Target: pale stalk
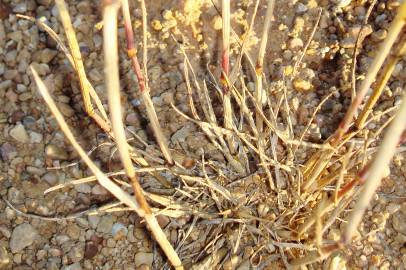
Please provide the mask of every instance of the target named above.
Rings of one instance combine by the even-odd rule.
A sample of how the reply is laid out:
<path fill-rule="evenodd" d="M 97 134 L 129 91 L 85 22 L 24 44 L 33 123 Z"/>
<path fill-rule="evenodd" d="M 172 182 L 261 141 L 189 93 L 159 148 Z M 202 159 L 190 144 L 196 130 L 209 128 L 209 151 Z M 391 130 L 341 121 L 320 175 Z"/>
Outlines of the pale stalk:
<path fill-rule="evenodd" d="M 99 183 L 110 192 L 118 199 L 132 209 L 136 211 L 139 216 L 143 217 L 145 214 L 145 212 L 135 200 L 134 198 L 124 191 L 116 184 L 107 177 L 94 163 L 88 156 L 87 154 L 75 139 L 73 134 L 69 128 L 61 113 L 58 109 L 43 81 L 39 77 L 35 69 L 30 65 L 31 72 L 32 72 L 37 86 L 39 91 L 43 97 L 48 106 L 66 137 L 85 163 L 96 177 Z"/>
<path fill-rule="evenodd" d="M 339 142 L 341 138 L 348 130 L 358 109 L 362 102 L 368 90 L 376 78 L 376 76 L 382 65 L 389 53 L 391 49 L 405 23 L 406 17 L 406 2 L 403 2 L 399 8 L 396 16 L 390 26 L 387 37 L 380 47 L 373 62 L 371 63 L 364 80 L 361 85 L 360 89 L 357 93 L 355 98 L 351 104 L 345 116 L 336 132 L 334 140 Z"/>
<path fill-rule="evenodd" d="M 274 6 L 275 0 L 269 0 L 268 3 L 265 19 L 264 26 L 257 58 L 256 67 L 255 93 L 255 99 L 258 105 L 257 110 L 262 110 L 262 106 L 265 92 L 263 89 L 263 84 L 262 80 L 263 72 L 263 67 L 265 52 L 267 46 L 268 36 L 269 29 L 270 29 Z M 263 129 L 263 121 L 261 117 L 257 111 L 256 121 L 258 132 L 261 133 Z"/>
<path fill-rule="evenodd" d="M 347 244 L 350 243 L 352 238 L 360 223 L 364 213 L 370 202 L 377 188 L 380 186 L 381 180 L 384 175 L 386 168 L 388 168 L 390 162 L 406 127 L 406 91 L 403 96 L 402 103 L 396 116 L 392 121 L 387 130 L 382 143 L 380 146 L 368 171 L 368 176 L 359 197 L 349 218 L 345 233 L 342 240 L 343 244 Z"/>
<path fill-rule="evenodd" d="M 223 92 L 223 99 L 224 121 L 224 128 L 231 130 L 233 129 L 233 117 L 231 104 L 231 100 L 229 80 L 229 53 L 230 31 L 230 0 L 222 0 L 222 40 L 223 38 L 222 47 L 222 57 L 221 64 L 222 70 L 221 77 L 221 81 Z M 232 154 L 235 152 L 233 139 L 231 135 L 226 137 L 230 151 Z"/>
<path fill-rule="evenodd" d="M 137 51 L 135 47 L 134 34 L 132 26 L 128 2 L 127 0 L 122 0 L 122 10 L 124 18 L 124 22 L 126 34 L 127 44 L 127 53 L 132 62 L 132 67 L 135 74 L 137 78 L 141 95 L 142 100 L 146 107 L 147 115 L 151 123 L 152 128 L 157 141 L 159 145 L 163 155 L 169 164 L 172 165 L 174 164 L 173 159 L 169 150 L 167 139 L 164 135 L 151 99 L 147 82 L 142 72 L 137 56 Z M 146 65 L 147 52 L 146 43 L 146 36 L 143 40 L 144 46 L 143 50 L 144 64 L 144 71 L 145 75 L 147 74 Z M 144 30 L 144 35 L 146 35 L 146 15 L 145 4 L 142 8 L 143 14 L 143 22 L 145 23 Z"/>
<path fill-rule="evenodd" d="M 119 76 L 119 69 L 117 36 L 117 14 L 120 6 L 118 1 L 111 2 L 104 6 L 103 13 L 103 18 L 104 26 L 103 30 L 105 73 L 111 119 L 113 132 L 115 136 L 120 157 L 127 175 L 131 181 L 134 190 L 134 194 L 137 202 L 143 210 L 145 214 L 143 216 L 156 240 L 173 266 L 179 269 L 183 269 L 181 261 L 160 227 L 145 198 L 137 176 L 132 163 L 122 120 L 120 93 Z"/>
<path fill-rule="evenodd" d="M 81 92 L 85 110 L 88 115 L 102 128 L 107 132 L 111 132 L 106 114 L 100 100 L 88 81 L 84 67 L 82 58 L 80 50 L 72 24 L 66 5 L 64 0 L 56 0 L 56 5 L 58 9 L 59 13 L 65 32 L 68 42 L 72 57 L 72 61 L 76 72 L 78 74 Z M 91 95 L 96 103 L 102 115 L 102 117 L 97 114 L 94 110 L 93 106 L 91 102 Z"/>
<path fill-rule="evenodd" d="M 356 121 L 356 125 L 358 129 L 362 129 L 365 125 L 367 119 L 373 108 L 381 95 L 383 90 L 390 78 L 393 72 L 398 61 L 402 59 L 406 52 L 406 34 L 403 34 L 398 42 L 399 44 L 394 53 L 390 57 L 384 67 L 384 69 L 378 78 L 377 82 L 375 84 L 375 88 L 373 93 L 367 101 L 361 113 Z"/>

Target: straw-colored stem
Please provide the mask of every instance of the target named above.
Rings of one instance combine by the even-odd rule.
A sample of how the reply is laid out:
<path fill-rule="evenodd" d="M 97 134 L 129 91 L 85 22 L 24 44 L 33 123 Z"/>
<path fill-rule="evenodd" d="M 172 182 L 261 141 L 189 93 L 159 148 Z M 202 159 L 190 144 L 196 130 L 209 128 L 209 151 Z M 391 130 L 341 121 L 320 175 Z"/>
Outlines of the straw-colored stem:
<path fill-rule="evenodd" d="M 222 53 L 221 66 L 222 68 L 221 81 L 223 89 L 223 94 L 225 95 L 229 95 L 229 87 L 228 83 L 229 67 L 229 53 L 230 31 L 230 0 L 222 0 L 222 47 Z"/>
<path fill-rule="evenodd" d="M 257 137 L 258 142 L 257 144 L 259 153 L 260 163 L 265 164 L 265 156 L 264 149 L 265 147 L 263 127 L 263 119 L 261 115 L 262 111 L 263 104 L 263 100 L 265 100 L 266 91 L 263 90 L 263 67 L 265 52 L 267 44 L 268 38 L 268 34 L 270 27 L 273 13 L 274 5 L 275 0 L 268 0 L 268 3 L 262 35 L 259 49 L 256 63 L 255 76 L 256 74 L 255 83 L 255 102 L 257 103 L 256 114 L 256 128 L 258 132 Z M 274 189 L 274 185 L 272 176 L 266 164 L 264 167 L 271 189 Z"/>
<path fill-rule="evenodd" d="M 234 83 L 237 79 L 241 71 L 241 64 L 242 58 L 245 53 L 248 41 L 250 37 L 253 28 L 259 5 L 260 1 L 261 0 L 256 0 L 255 5 L 253 9 L 252 16 L 250 20 L 249 28 L 247 30 L 242 41 L 241 48 L 240 52 L 237 58 L 236 63 L 233 68 L 230 75 L 230 80 L 231 84 L 235 84 Z"/>
<path fill-rule="evenodd" d="M 103 31 L 104 37 L 104 55 L 106 82 L 106 86 L 108 94 L 108 99 L 112 125 L 113 133 L 120 157 L 125 170 L 133 185 L 137 200 L 146 213 L 152 213 L 142 193 L 142 191 L 135 173 L 130 154 L 130 148 L 127 141 L 122 120 L 120 91 L 118 63 L 118 52 L 116 35 L 117 33 L 117 28 L 115 19 L 117 15 L 116 14 L 119 7 L 119 2 L 114 2 L 111 6 L 106 6 L 104 14 L 104 26 Z"/>
<path fill-rule="evenodd" d="M 326 150 L 322 152 L 320 157 L 316 162 L 314 166 L 311 170 L 309 174 L 309 175 L 306 176 L 305 181 L 306 181 L 303 185 L 302 187 L 303 191 L 308 191 L 312 186 L 324 170 L 329 163 L 331 158 L 334 153 L 334 150 Z"/>
<path fill-rule="evenodd" d="M 173 165 L 174 163 L 172 156 L 169 149 L 167 140 L 162 131 L 153 103 L 149 94 L 149 91 L 145 91 L 141 93 L 142 100 L 146 107 L 147 114 L 149 118 L 154 134 L 159 145 L 163 155 L 167 161 L 170 165 Z"/>
<path fill-rule="evenodd" d="M 230 90 L 229 73 L 229 60 L 230 26 L 230 0 L 222 0 L 222 40 L 222 53 L 221 66 L 222 70 L 221 77 L 221 81 L 223 93 L 223 99 L 224 121 L 224 127 L 230 130 L 234 129 L 233 128 L 233 115 L 232 111 Z M 232 154 L 235 152 L 234 145 L 234 141 L 232 136 L 227 136 L 226 139 L 228 143 L 229 148 Z"/>
<path fill-rule="evenodd" d="M 126 34 L 127 44 L 127 53 L 132 62 L 132 67 L 135 74 L 137 78 L 142 99 L 146 107 L 148 117 L 151 123 L 151 126 L 154 132 L 154 134 L 159 145 L 163 155 L 167 161 L 170 165 L 174 164 L 171 154 L 169 150 L 168 143 L 164 135 L 162 130 L 155 110 L 151 99 L 147 82 L 142 72 L 137 56 L 137 51 L 135 47 L 134 34 L 131 22 L 129 7 L 127 0 L 122 0 L 122 10 L 124 17 L 124 22 Z M 144 38 L 144 47 L 143 51 L 144 63 L 144 71 L 147 75 L 146 64 L 146 59 L 147 55 L 146 46 L 146 39 Z M 143 21 L 146 25 L 146 13 L 145 6 L 142 8 L 143 12 Z M 145 36 L 146 29 L 144 29 L 144 34 Z"/>
<path fill-rule="evenodd" d="M 93 162 L 88 156 L 87 154 L 77 142 L 59 110 L 58 109 L 43 81 L 39 77 L 35 69 L 31 66 L 30 68 L 33 75 L 39 91 L 43 97 L 49 108 L 62 130 L 66 137 L 92 172 L 96 177 L 101 185 L 114 195 L 118 199 L 125 204 L 136 211 L 139 216 L 144 216 L 145 212 L 140 207 L 138 203 L 134 199 L 134 198 L 125 192 L 117 185 L 113 182 L 104 174 L 100 170 Z"/>
<path fill-rule="evenodd" d="M 357 118 L 356 125 L 358 129 L 362 129 L 365 125 L 366 120 L 372 111 L 372 109 L 381 95 L 383 90 L 390 78 L 396 65 L 401 58 L 405 55 L 406 51 L 406 34 L 403 34 L 398 42 L 399 46 L 397 46 L 394 53 L 390 57 L 386 64 L 385 63 L 384 69 L 378 78 L 377 82 L 375 84 L 375 88 L 372 95 L 371 95 L 363 109 L 359 117 Z"/>
<path fill-rule="evenodd" d="M 65 31 L 67 35 L 70 46 L 71 51 L 76 52 L 72 53 L 68 50 L 59 37 L 52 29 L 41 21 L 31 17 L 22 15 L 16 15 L 22 18 L 27 19 L 33 22 L 37 23 L 37 25 L 43 29 L 56 41 L 60 48 L 65 54 L 72 66 L 76 70 L 80 82 L 83 82 L 83 86 L 86 88 L 81 89 L 82 93 L 86 93 L 89 92 L 98 109 L 102 116 L 99 116 L 96 112 L 92 115 L 89 114 L 98 125 L 113 139 L 114 138 L 108 118 L 101 101 L 97 94 L 88 80 L 83 70 L 77 70 L 77 62 L 79 67 L 83 65 L 80 53 L 75 53 L 79 50 L 78 42 L 77 42 L 69 16 L 69 15 L 63 0 L 59 2 L 60 14 L 63 22 Z M 142 166 L 148 166 L 148 162 L 143 158 L 133 151 L 133 158 L 136 162 Z M 159 175 L 153 172 L 151 172 L 157 179 L 161 179 Z M 74 54 L 76 58 L 73 57 Z M 85 108 L 86 111 L 86 105 Z"/>
<path fill-rule="evenodd" d="M 265 52 L 267 46 L 268 36 L 269 29 L 270 29 L 274 6 L 275 0 L 268 0 L 268 4 L 265 19 L 263 31 L 260 43 L 256 65 L 255 96 L 256 101 L 258 105 L 257 110 L 262 110 L 262 106 L 265 93 L 263 89 L 262 81 L 263 71 L 263 67 Z M 257 129 L 261 134 L 263 125 L 262 117 L 257 113 L 256 122 L 257 120 Z"/>
<path fill-rule="evenodd" d="M 334 194 L 334 202 L 336 206 L 338 203 L 338 195 L 342 182 L 343 184 L 344 178 L 344 177 L 347 173 L 347 167 L 350 160 L 354 145 L 355 144 L 351 143 L 347 152 L 344 157 L 339 174 L 339 177 L 336 183 L 336 188 Z"/>
<path fill-rule="evenodd" d="M 311 43 L 313 39 L 317 29 L 320 22 L 323 10 L 322 8 L 319 8 L 317 18 L 311 33 L 303 50 L 299 58 L 295 63 L 294 67 L 293 68 L 293 73 L 292 71 L 293 76 L 296 76 L 298 70 L 304 57 L 306 54 Z"/>
<path fill-rule="evenodd" d="M 365 78 L 361 85 L 360 89 L 357 93 L 357 95 L 351 104 L 344 118 L 340 124 L 336 132 L 335 136 L 335 140 L 339 141 L 343 135 L 347 132 L 351 124 L 359 106 L 360 106 L 368 90 L 374 81 L 378 72 L 390 51 L 392 46 L 397 38 L 401 30 L 405 23 L 406 15 L 406 2 L 403 2 L 401 6 L 399 7 L 398 12 L 389 29 L 387 38 L 385 40 L 381 45 L 378 51 L 374 60 L 371 64 L 368 70 Z"/>
<path fill-rule="evenodd" d="M 377 0 L 373 0 L 370 4 L 363 21 L 361 28 L 359 29 L 357 37 L 353 51 L 352 61 L 351 74 L 351 100 L 355 99 L 356 93 L 356 69 L 357 63 L 358 49 L 361 47 L 363 39 L 363 38 L 360 37 L 363 36 L 364 28 L 368 23 L 368 21 L 373 9 L 377 2 Z"/>
<path fill-rule="evenodd" d="M 83 102 L 86 113 L 101 127 L 107 132 L 110 132 L 107 116 L 102 106 L 100 106 L 101 103 L 97 96 L 94 98 L 104 118 L 100 117 L 94 110 L 93 106 L 91 102 L 91 94 L 96 95 L 93 89 L 89 89 L 90 84 L 87 79 L 79 47 L 69 14 L 64 0 L 56 0 L 56 3 L 69 45 L 72 57 L 74 68 L 78 75 Z"/>
<path fill-rule="evenodd" d="M 331 211 L 336 204 L 336 201 L 340 201 L 343 197 L 347 195 L 347 197 L 351 195 L 351 193 L 356 185 L 364 185 L 365 181 L 369 167 L 368 165 L 358 173 L 354 180 L 351 181 L 344 186 L 339 190 L 334 198 L 330 198 L 327 203 L 324 203 L 322 207 L 317 208 L 321 216 L 330 211 Z M 298 232 L 299 239 L 316 221 L 315 216 L 316 215 L 315 210 L 313 210 L 310 218 L 306 219 L 304 223 L 299 227 Z"/>
<path fill-rule="evenodd" d="M 394 154 L 399 141 L 402 137 L 404 131 L 406 127 L 406 91 L 403 96 L 402 103 L 396 116 L 388 127 L 382 143 L 368 171 L 367 179 L 359 198 L 350 217 L 345 233 L 342 239 L 343 244 L 347 244 L 351 242 L 352 237 L 361 221 L 363 214 L 376 190 L 380 184 L 386 168 L 387 168 Z"/>
<path fill-rule="evenodd" d="M 103 18 L 104 26 L 103 31 L 104 39 L 104 53 L 106 84 L 108 95 L 112 126 L 121 160 L 127 175 L 131 181 L 134 190 L 134 194 L 137 202 L 143 210 L 145 214 L 143 216 L 156 240 L 168 258 L 172 265 L 180 269 L 182 268 L 181 261 L 166 237 L 156 220 L 144 196 L 132 163 L 123 125 L 122 119 L 120 95 L 119 74 L 118 65 L 119 67 L 118 56 L 117 31 L 117 14 L 120 6 L 118 1 L 109 1 L 110 3 L 106 4 L 103 10 Z"/>
<path fill-rule="evenodd" d="M 103 31 L 104 55 L 106 86 L 108 94 L 108 100 L 113 131 L 116 143 L 119 151 L 120 157 L 127 175 L 131 178 L 135 176 L 135 171 L 130 157 L 128 153 L 129 151 L 126 137 L 125 136 L 121 110 L 120 90 L 119 79 L 119 72 L 118 68 L 119 66 L 117 42 L 117 24 L 116 20 L 119 3 L 118 1 L 113 1 L 113 3 L 105 6 L 103 13 L 103 20 L 104 24 Z"/>

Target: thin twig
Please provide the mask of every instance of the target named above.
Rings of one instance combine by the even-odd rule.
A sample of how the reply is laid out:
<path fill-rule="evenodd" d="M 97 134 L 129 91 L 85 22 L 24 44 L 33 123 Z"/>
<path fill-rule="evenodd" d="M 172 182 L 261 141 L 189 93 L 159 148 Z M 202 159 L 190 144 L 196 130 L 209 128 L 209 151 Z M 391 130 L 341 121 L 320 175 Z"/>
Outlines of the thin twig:
<path fill-rule="evenodd" d="M 352 90 L 351 94 L 352 100 L 355 98 L 356 92 L 356 70 L 357 60 L 358 50 L 361 46 L 363 39 L 360 38 L 363 34 L 364 28 L 367 24 L 371 13 L 373 9 L 376 4 L 377 0 L 373 0 L 368 9 L 363 21 L 362 25 L 359 30 L 353 51 L 352 63 L 351 72 L 351 78 Z"/>
<path fill-rule="evenodd" d="M 388 34 L 385 40 L 381 45 L 374 60 L 370 65 L 365 78 L 355 98 L 348 109 L 346 114 L 344 118 L 341 122 L 335 134 L 334 141 L 340 141 L 342 136 L 347 132 L 359 107 L 361 104 L 368 90 L 374 81 L 378 72 L 390 51 L 392 46 L 393 45 L 405 23 L 406 15 L 406 2 L 403 2 L 401 6 L 399 7 L 398 12 L 391 25 L 389 29 Z"/>
<path fill-rule="evenodd" d="M 361 221 L 363 214 L 376 190 L 380 184 L 386 168 L 387 168 L 394 154 L 399 141 L 402 137 L 404 131 L 406 127 L 406 91 L 405 91 L 399 111 L 387 130 L 382 143 L 368 171 L 368 177 L 358 200 L 350 217 L 345 233 L 342 238 L 342 243 L 345 244 L 351 243 L 352 237 Z M 404 4 L 405 10 L 406 13 L 406 4 Z"/>
<path fill-rule="evenodd" d="M 157 141 L 161 149 L 163 155 L 169 164 L 173 166 L 174 162 L 170 153 L 167 140 L 164 135 L 151 99 L 147 82 L 146 77 L 147 69 L 146 71 L 147 51 L 146 36 L 143 40 L 143 47 L 144 69 L 145 77 L 143 74 L 140 67 L 137 56 L 137 51 L 135 47 L 134 34 L 131 22 L 128 0 L 122 0 L 122 11 L 124 16 L 124 20 L 127 42 L 127 53 L 132 62 L 132 67 L 135 74 L 137 78 L 140 91 L 142 99 L 145 105 L 148 117 L 151 123 L 152 128 Z M 143 21 L 145 24 L 143 27 L 144 36 L 146 35 L 146 14 L 145 5 L 142 7 Z"/>
<path fill-rule="evenodd" d="M 117 14 L 120 6 L 118 0 L 105 4 L 103 11 L 103 16 L 104 26 L 103 31 L 104 39 L 104 55 L 106 83 L 108 94 L 109 106 L 111 113 L 111 119 L 113 130 L 116 140 L 121 160 L 127 175 L 130 180 L 133 187 L 136 200 L 143 213 L 140 217 L 144 217 L 152 233 L 167 257 L 174 267 L 178 269 L 183 269 L 182 264 L 177 254 L 167 239 L 165 234 L 160 227 L 145 198 L 137 176 L 132 163 L 122 120 L 120 93 L 119 76 L 119 72 L 117 34 Z"/>
<path fill-rule="evenodd" d="M 233 125 L 233 115 L 230 96 L 229 68 L 229 57 L 230 35 L 230 0 L 222 0 L 222 22 L 223 26 L 222 33 L 223 39 L 222 46 L 222 54 L 221 65 L 222 69 L 220 82 L 221 82 L 223 93 L 223 99 L 224 121 L 224 127 L 232 131 Z M 229 148 L 232 154 L 235 152 L 234 141 L 231 136 L 226 136 Z"/>
<path fill-rule="evenodd" d="M 310 45 L 312 40 L 313 40 L 315 34 L 321 18 L 323 9 L 321 8 L 319 8 L 317 18 L 311 33 L 307 42 L 304 48 L 302 53 L 299 58 L 295 63 L 292 74 L 295 76 L 300 65 L 304 57 L 305 56 Z"/>
<path fill-rule="evenodd" d="M 367 101 L 362 111 L 356 121 L 356 125 L 358 129 L 362 129 L 365 125 L 365 122 L 372 110 L 378 99 L 381 95 L 394 70 L 396 65 L 402 58 L 406 53 L 406 33 L 404 28 L 404 34 L 399 38 L 398 45 L 395 49 L 392 55 L 390 56 L 385 65 L 375 84 L 374 90 L 372 94 Z"/>
<path fill-rule="evenodd" d="M 68 41 L 72 56 L 75 71 L 77 72 L 79 79 L 81 92 L 85 110 L 88 115 L 104 130 L 109 134 L 110 130 L 108 120 L 101 117 L 95 112 L 92 104 L 90 98 L 91 97 L 90 93 L 95 92 L 90 90 L 91 87 L 86 75 L 79 47 L 69 14 L 64 0 L 56 0 L 56 5 L 57 5 L 60 16 Z M 106 118 L 106 114 L 102 106 L 98 106 L 101 110 L 103 117 Z M 100 104 L 99 98 L 96 98 L 96 103 Z"/>

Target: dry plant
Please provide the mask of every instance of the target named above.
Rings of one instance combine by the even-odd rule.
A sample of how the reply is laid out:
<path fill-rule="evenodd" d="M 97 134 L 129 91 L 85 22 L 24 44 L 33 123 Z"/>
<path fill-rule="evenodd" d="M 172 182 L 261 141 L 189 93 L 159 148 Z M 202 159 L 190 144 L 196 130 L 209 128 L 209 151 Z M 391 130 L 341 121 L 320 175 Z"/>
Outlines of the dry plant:
<path fill-rule="evenodd" d="M 125 171 L 106 173 L 101 172 L 78 144 L 34 68 L 30 68 L 39 90 L 66 136 L 95 176 L 69 182 L 74 185 L 97 180 L 118 199 L 118 203 L 105 208 L 112 211 L 122 203 L 135 212 L 143 219 L 171 265 L 176 268 L 210 269 L 222 266 L 235 267 L 242 262 L 240 254 L 244 248 L 250 247 L 249 263 L 262 269 L 276 262 L 283 262 L 286 267 L 300 266 L 320 261 L 336 251 L 349 246 L 375 191 L 378 187 L 398 146 L 406 140 L 406 93 L 403 98 L 401 105 L 371 116 L 372 109 L 399 58 L 405 53 L 405 38 L 406 2 L 400 6 L 386 38 L 382 44 L 343 120 L 334 134 L 322 144 L 306 143 L 305 137 L 311 122 L 323 104 L 331 95 L 327 96 L 315 110 L 306 128 L 297 139 L 292 132 L 287 99 L 291 77 L 269 85 L 265 82 L 264 57 L 275 2 L 268 0 L 265 21 L 255 66 L 245 47 L 246 40 L 238 37 L 230 26 L 230 1 L 222 0 L 223 41 L 222 46 L 220 88 L 223 94 L 223 125 L 219 125 L 212 104 L 212 96 L 205 81 L 198 80 L 184 47 L 179 45 L 184 57 L 184 72 L 189 94 L 190 116 L 173 107 L 177 113 L 200 127 L 212 144 L 225 158 L 225 163 L 207 159 L 205 154 L 193 160 L 193 167 L 184 161 L 194 159 L 184 152 L 182 162 L 176 162 L 163 134 L 149 94 L 147 70 L 147 13 L 144 1 L 141 1 L 143 29 L 143 66 L 138 61 L 128 2 L 115 0 L 104 1 L 103 13 L 105 74 L 110 116 L 109 120 L 100 100 L 87 79 L 76 38 L 63 0 L 56 0 L 70 50 L 66 48 L 56 34 L 38 21 L 21 16 L 36 22 L 56 40 L 67 56 L 78 75 L 86 111 L 116 144 Z M 127 39 L 127 48 L 145 107 L 162 153 L 148 154 L 137 144 L 131 144 L 126 137 L 121 113 L 117 35 L 117 15 L 121 7 Z M 165 215 L 176 220 L 190 220 L 181 228 L 180 241 L 170 243 L 154 217 L 158 214 Z M 250 93 L 240 71 L 242 57 L 247 59 L 255 76 L 255 93 Z M 148 172 L 159 180 L 163 187 L 156 190 L 144 190 L 140 184 L 138 174 Z M 345 219 L 347 224 L 341 238 L 336 241 L 325 239 L 324 235 L 334 225 Z M 240 54 L 230 74 L 230 33 L 240 46 Z M 389 119 L 376 131 L 364 137 L 365 125 L 390 114 Z M 358 118 L 355 118 L 367 91 L 378 77 L 374 92 Z M 371 145 L 387 127 L 381 147 L 373 156 Z M 250 36 L 259 4 L 256 0 L 250 27 L 244 37 Z M 310 153 L 306 162 L 299 162 L 295 154 L 299 151 Z M 199 231 L 199 239 L 191 239 L 192 231 Z M 159 171 L 171 176 L 172 182 L 163 178 Z M 355 199 L 355 204 L 349 216 L 346 211 Z M 90 97 L 95 103 L 101 116 L 94 111 Z M 54 191 L 67 185 L 60 185 L 49 190 Z M 394 54 L 388 56 L 394 43 Z M 378 73 L 384 63 L 388 59 L 380 75 Z M 159 162 L 163 156 L 168 163 Z M 286 117 L 280 122 L 282 111 Z M 198 100 L 193 100 L 193 90 Z M 253 159 L 256 166 L 249 166 Z M 362 144 L 353 142 L 362 140 Z M 124 174 L 130 182 L 125 181 Z"/>

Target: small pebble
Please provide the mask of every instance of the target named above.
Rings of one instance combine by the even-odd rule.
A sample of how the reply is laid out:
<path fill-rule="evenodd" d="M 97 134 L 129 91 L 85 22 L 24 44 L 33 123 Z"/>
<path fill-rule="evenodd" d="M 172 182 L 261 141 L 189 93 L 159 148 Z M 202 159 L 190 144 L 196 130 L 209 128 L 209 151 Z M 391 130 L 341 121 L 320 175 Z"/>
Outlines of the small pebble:
<path fill-rule="evenodd" d="M 42 5 L 43 6 L 48 7 L 52 2 L 52 0 L 36 0 L 38 4 Z"/>
<path fill-rule="evenodd" d="M 6 161 L 11 160 L 16 157 L 17 153 L 16 148 L 11 144 L 8 142 L 6 142 L 2 144 L 0 148 L 0 155 L 2 159 L 2 160 Z"/>
<path fill-rule="evenodd" d="M 9 269 L 8 267 L 11 262 L 11 259 L 5 247 L 0 247 L 0 269 Z"/>
<path fill-rule="evenodd" d="M 42 176 L 42 180 L 46 181 L 48 184 L 52 186 L 58 183 L 58 177 L 56 173 L 52 171 L 51 171 L 49 172 L 48 172 Z"/>
<path fill-rule="evenodd" d="M 0 3 L 0 20 L 2 20 L 7 19 L 10 13 L 11 13 L 11 9 L 9 5 L 9 4 L 3 2 L 3 1 L 1 2 Z"/>
<path fill-rule="evenodd" d="M 92 9 L 91 3 L 87 1 L 82 1 L 78 3 L 76 7 L 79 13 L 82 14 L 91 14 L 93 10 Z"/>
<path fill-rule="evenodd" d="M 102 79 L 104 79 L 102 74 L 97 70 L 99 69 L 92 69 L 88 74 L 90 79 L 95 82 L 100 82 L 104 80 Z"/>
<path fill-rule="evenodd" d="M 76 191 L 81 193 L 90 194 L 92 190 L 92 189 L 89 184 L 83 183 L 85 184 L 74 185 L 74 187 Z"/>
<path fill-rule="evenodd" d="M 90 241 L 86 243 L 85 247 L 84 258 L 86 259 L 90 259 L 97 255 L 98 251 L 98 246 L 92 241 Z"/>
<path fill-rule="evenodd" d="M 109 191 L 102 186 L 98 184 L 94 185 L 96 186 L 93 186 L 91 193 L 95 195 L 101 196 L 105 196 L 109 194 Z"/>
<path fill-rule="evenodd" d="M 120 239 L 126 236 L 128 232 L 128 229 L 121 223 L 115 223 L 112 228 L 111 233 L 113 235 L 114 239 Z"/>
<path fill-rule="evenodd" d="M 96 229 L 99 223 L 101 218 L 99 217 L 101 216 L 95 215 L 89 215 L 88 217 L 88 221 L 91 228 Z"/>
<path fill-rule="evenodd" d="M 395 214 L 397 215 L 393 215 L 392 220 L 392 224 L 394 229 L 398 232 L 404 235 L 406 235 L 406 224 L 405 219 L 406 221 L 406 216 L 405 216 L 401 214 Z"/>
<path fill-rule="evenodd" d="M 373 32 L 371 35 L 372 40 L 376 42 L 380 42 L 384 40 L 387 36 L 388 31 L 384 29 L 380 29 L 380 30 Z"/>
<path fill-rule="evenodd" d="M 302 3 L 299 2 L 296 7 L 296 13 L 301 14 L 301 13 L 305 13 L 308 9 L 307 6 Z"/>
<path fill-rule="evenodd" d="M 78 262 L 65 266 L 62 267 L 61 270 L 82 270 L 81 264 Z"/>
<path fill-rule="evenodd" d="M 18 13 L 23 13 L 27 12 L 27 4 L 24 0 L 24 2 L 18 4 L 13 8 L 13 12 Z"/>
<path fill-rule="evenodd" d="M 11 237 L 11 233 L 9 229 L 5 226 L 1 225 L 3 226 L 0 226 L 0 234 L 2 234 L 5 238 L 9 239 Z"/>
<path fill-rule="evenodd" d="M 24 126 L 22 124 L 18 124 L 12 128 L 9 132 L 9 135 L 17 141 L 21 143 L 28 143 L 30 139 L 26 131 Z"/>
<path fill-rule="evenodd" d="M 16 253 L 21 251 L 26 247 L 32 245 L 34 241 L 38 236 L 38 232 L 36 230 L 31 224 L 27 223 L 24 223 L 19 225 L 13 230 L 10 241 L 10 246 L 11 252 Z"/>
<path fill-rule="evenodd" d="M 84 244 L 80 245 L 81 244 L 76 244 L 76 245 L 72 247 L 72 248 L 67 255 L 68 255 L 69 259 L 73 262 L 79 262 L 84 258 L 84 254 L 85 250 Z"/>
<path fill-rule="evenodd" d="M 184 126 L 173 134 L 171 138 L 171 142 L 174 144 L 178 143 L 179 142 L 184 142 L 189 135 L 190 133 L 190 128 L 188 126 Z"/>
<path fill-rule="evenodd" d="M 289 48 L 292 50 L 297 50 L 303 47 L 304 46 L 303 41 L 299 38 L 294 38 L 289 41 Z"/>
<path fill-rule="evenodd" d="M 42 249 L 43 250 L 39 250 L 36 254 L 37 261 L 38 259 L 39 261 L 43 259 L 43 257 L 44 259 L 47 253 L 47 251 Z"/>
<path fill-rule="evenodd" d="M 58 102 L 57 106 L 58 106 L 59 109 L 64 116 L 68 118 L 73 117 L 71 116 L 75 115 L 75 112 L 70 105 L 66 104 L 67 103 Z"/>
<path fill-rule="evenodd" d="M 150 267 L 152 267 L 153 260 L 154 256 L 153 253 L 139 252 L 134 256 L 134 262 L 136 266 L 137 267 L 138 267 L 142 265 L 146 265 Z"/>
<path fill-rule="evenodd" d="M 52 144 L 50 144 L 46 146 L 45 150 L 45 154 L 48 158 L 58 160 L 66 160 L 69 158 L 68 154 L 64 149 Z"/>
<path fill-rule="evenodd" d="M 57 51 L 46 48 L 45 49 L 41 51 L 41 55 L 40 58 L 41 62 L 47 64 L 53 60 L 57 54 L 58 53 Z"/>
<path fill-rule="evenodd" d="M 35 132 L 30 132 L 29 134 L 30 138 L 30 142 L 33 143 L 37 143 L 37 144 L 42 142 L 43 138 L 42 134 Z"/>
<path fill-rule="evenodd" d="M 302 92 L 306 92 L 312 89 L 312 85 L 309 81 L 298 78 L 296 78 L 295 80 L 294 78 L 293 84 L 294 88 L 298 91 Z"/>
<path fill-rule="evenodd" d="M 350 5 L 350 4 L 352 0 L 337 0 L 337 7 L 342 8 L 346 7 L 346 6 Z"/>
<path fill-rule="evenodd" d="M 97 226 L 97 231 L 103 233 L 107 233 L 105 234 L 111 233 L 113 225 L 114 220 L 112 215 L 106 215 L 102 217 L 101 218 Z"/>

